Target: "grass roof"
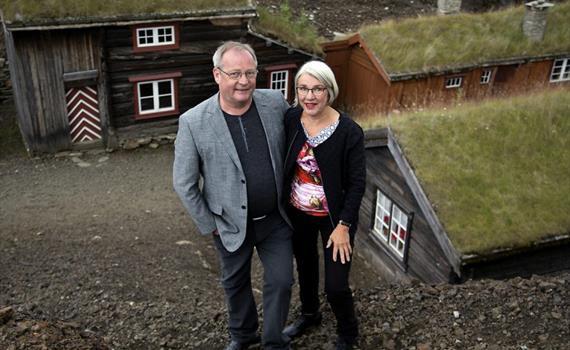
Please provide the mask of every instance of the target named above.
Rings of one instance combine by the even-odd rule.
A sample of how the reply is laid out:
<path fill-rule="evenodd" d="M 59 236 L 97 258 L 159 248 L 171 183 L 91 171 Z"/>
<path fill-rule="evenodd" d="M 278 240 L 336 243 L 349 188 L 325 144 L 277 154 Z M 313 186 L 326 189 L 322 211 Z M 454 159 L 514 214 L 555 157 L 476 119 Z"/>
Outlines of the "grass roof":
<path fill-rule="evenodd" d="M 360 34 L 388 72 L 394 74 L 425 72 L 460 66 L 475 65 L 487 62 L 513 58 L 539 56 L 551 54 L 570 53 L 570 2 L 556 3 L 556 5 L 549 9 L 545 36 L 543 42 L 535 43 L 528 40 L 522 32 L 522 23 L 525 11 L 524 6 L 514 7 L 500 11 L 477 14 L 462 13 L 454 15 L 421 17 L 413 19 L 391 20 L 375 25 L 364 26 L 360 30 Z"/>
<path fill-rule="evenodd" d="M 454 246 L 463 254 L 478 253 L 487 253 L 497 249 L 528 246 L 540 240 L 570 232 L 570 92 L 563 90 L 524 97 L 473 104 L 447 110 L 427 111 L 399 116 L 388 120 L 407 158 L 413 167 L 424 190 L 432 203 Z"/>
<path fill-rule="evenodd" d="M 250 5 L 250 0 L 179 0 L 175 1 L 169 0 L 139 0 L 135 1 L 129 0 L 48 0 L 0 0 L 0 6 L 7 21 L 31 21 L 57 19 L 69 17 L 98 17 L 155 14 L 160 13 L 187 12 L 236 8 Z"/>

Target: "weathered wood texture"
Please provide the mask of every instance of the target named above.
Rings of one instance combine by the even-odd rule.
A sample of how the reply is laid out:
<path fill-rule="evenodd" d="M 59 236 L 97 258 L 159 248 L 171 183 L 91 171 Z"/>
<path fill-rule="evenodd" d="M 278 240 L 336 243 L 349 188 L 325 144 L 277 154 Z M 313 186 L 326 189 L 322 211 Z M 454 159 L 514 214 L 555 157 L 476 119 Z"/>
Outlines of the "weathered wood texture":
<path fill-rule="evenodd" d="M 25 32 L 9 33 L 8 37 L 14 41 L 9 40 L 7 47 L 14 90 L 14 97 L 18 110 L 20 127 L 25 141 L 30 152 L 53 152 L 71 147 L 65 99 L 65 87 L 63 77 L 64 73 L 88 70 L 100 70 L 100 60 L 98 56 L 100 42 L 97 30 L 73 31 L 62 30 L 45 32 Z"/>
<path fill-rule="evenodd" d="M 250 43 L 255 50 L 259 61 L 259 72 L 256 87 L 263 88 L 268 86 L 267 76 L 263 73 L 265 66 L 292 63 L 301 64 L 310 57 L 274 44 L 269 44 L 264 40 L 248 34 L 246 23 L 227 26 L 215 26 L 209 20 L 186 22 L 180 24 L 180 49 L 154 52 L 132 53 L 132 32 L 130 26 L 107 28 L 105 36 L 107 70 L 110 86 L 110 109 L 113 116 L 112 126 L 118 129 L 132 125 L 146 123 L 151 124 L 156 120 L 135 121 L 134 86 L 127 78 L 135 76 L 173 72 L 181 72 L 182 76 L 179 80 L 179 105 L 181 113 L 196 105 L 217 92 L 217 86 L 212 75 L 212 56 L 216 49 L 223 41 L 232 40 Z M 178 114 L 164 118 L 177 118 Z"/>
<path fill-rule="evenodd" d="M 567 239 L 565 242 L 557 242 L 557 245 L 547 245 L 535 250 L 520 252 L 496 259 L 492 259 L 473 264 L 463 266 L 462 280 L 473 279 L 492 278 L 497 279 L 510 278 L 518 276 L 525 277 L 530 277 L 535 274 L 538 275 L 552 273 L 564 270 L 570 270 L 570 243 Z"/>
<path fill-rule="evenodd" d="M 365 255 L 382 276 L 390 281 L 407 281 L 413 278 L 429 283 L 449 282 L 453 275 L 453 269 L 447 260 L 418 203 L 414 197 L 392 155 L 387 147 L 374 147 L 366 149 L 367 169 L 367 179 L 366 190 L 360 212 L 360 225 L 357 237 L 361 253 Z M 407 259 L 405 263 L 388 248 L 385 242 L 378 238 L 372 233 L 373 221 L 376 205 L 376 192 L 378 188 L 395 202 L 402 209 L 413 216 Z"/>

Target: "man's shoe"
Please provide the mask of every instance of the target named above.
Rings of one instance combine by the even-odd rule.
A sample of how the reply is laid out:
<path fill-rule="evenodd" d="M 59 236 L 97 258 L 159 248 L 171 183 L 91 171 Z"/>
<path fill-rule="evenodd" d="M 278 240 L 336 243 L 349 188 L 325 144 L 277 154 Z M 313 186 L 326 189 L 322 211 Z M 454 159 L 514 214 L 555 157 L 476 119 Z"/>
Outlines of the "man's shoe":
<path fill-rule="evenodd" d="M 241 343 L 235 340 L 231 340 L 231 341 L 225 349 L 226 350 L 246 350 L 252 345 L 258 344 L 262 341 L 259 335 L 247 342 L 243 343 Z"/>
<path fill-rule="evenodd" d="M 303 314 L 292 324 L 286 327 L 283 332 L 285 335 L 292 339 L 298 337 L 303 334 L 309 329 L 316 326 L 320 325 L 322 318 L 322 313 L 318 312 L 310 315 L 308 314 Z"/>
<path fill-rule="evenodd" d="M 336 349 L 337 350 L 353 350 L 354 346 L 354 344 L 353 342 L 349 342 L 341 338 L 337 338 Z"/>

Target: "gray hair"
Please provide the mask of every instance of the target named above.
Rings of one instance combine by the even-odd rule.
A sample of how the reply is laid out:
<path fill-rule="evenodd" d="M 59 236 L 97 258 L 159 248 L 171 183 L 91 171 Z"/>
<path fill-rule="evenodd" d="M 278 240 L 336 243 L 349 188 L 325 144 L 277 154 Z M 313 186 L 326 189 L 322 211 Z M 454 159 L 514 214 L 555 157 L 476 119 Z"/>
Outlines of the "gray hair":
<path fill-rule="evenodd" d="M 256 67 L 258 63 L 257 58 L 253 49 L 249 44 L 242 43 L 234 41 L 226 41 L 221 45 L 217 48 L 212 58 L 214 67 L 221 67 L 221 61 L 223 56 L 226 52 L 230 50 L 235 49 L 248 52 L 252 57 Z"/>
<path fill-rule="evenodd" d="M 328 105 L 331 105 L 338 95 L 339 91 L 337 83 L 333 72 L 329 66 L 325 63 L 321 61 L 309 61 L 302 66 L 298 71 L 295 77 L 295 99 L 293 105 L 298 105 L 298 99 L 297 86 L 299 78 L 304 74 L 308 74 L 315 78 L 326 87 L 328 94 Z"/>

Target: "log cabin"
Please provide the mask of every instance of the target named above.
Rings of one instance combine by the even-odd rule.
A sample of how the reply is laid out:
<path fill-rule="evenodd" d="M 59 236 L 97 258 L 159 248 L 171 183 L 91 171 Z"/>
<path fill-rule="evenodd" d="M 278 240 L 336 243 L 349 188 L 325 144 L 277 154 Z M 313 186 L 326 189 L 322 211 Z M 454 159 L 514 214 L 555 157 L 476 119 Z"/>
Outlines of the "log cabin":
<path fill-rule="evenodd" d="M 389 128 L 370 128 L 365 132 L 367 172 L 366 189 L 360 212 L 355 250 L 388 282 L 405 283 L 416 280 L 431 284 L 444 283 L 460 283 L 470 279 L 524 277 L 570 269 L 570 168 L 570 150 L 567 133 L 570 128 L 570 95 L 564 90 L 537 95 L 489 102 L 482 105 L 443 110 L 437 110 L 396 117 Z"/>
<path fill-rule="evenodd" d="M 499 11 L 475 14 L 463 13 L 388 21 L 362 27 L 359 32 L 322 44 L 327 63 L 333 68 L 340 88 L 337 104 L 342 108 L 360 114 L 387 113 L 410 109 L 417 109 L 433 105 L 448 105 L 467 100 L 479 100 L 491 97 L 499 97 L 570 85 L 570 42 L 567 30 L 570 19 L 570 2 L 561 2 L 554 5 L 540 1 L 533 1 L 523 6 L 514 7 Z"/>
<path fill-rule="evenodd" d="M 257 16 L 256 8 L 248 1 L 225 1 L 228 5 L 220 8 L 190 9 L 168 13 L 139 13 L 128 15 L 106 15 L 58 18 L 6 19 L 3 26 L 19 126 L 29 154 L 46 153 L 89 147 L 116 147 L 126 140 L 176 132 L 179 115 L 216 92 L 217 86 L 212 77 L 212 55 L 222 41 L 233 40 L 250 43 L 258 55 L 259 73 L 256 87 L 279 89 L 290 102 L 293 96 L 292 81 L 298 66 L 316 56 L 255 32 L 251 29 L 250 21 Z"/>

